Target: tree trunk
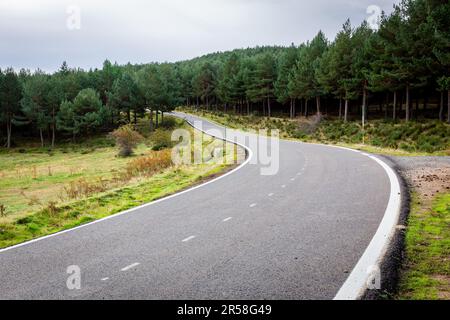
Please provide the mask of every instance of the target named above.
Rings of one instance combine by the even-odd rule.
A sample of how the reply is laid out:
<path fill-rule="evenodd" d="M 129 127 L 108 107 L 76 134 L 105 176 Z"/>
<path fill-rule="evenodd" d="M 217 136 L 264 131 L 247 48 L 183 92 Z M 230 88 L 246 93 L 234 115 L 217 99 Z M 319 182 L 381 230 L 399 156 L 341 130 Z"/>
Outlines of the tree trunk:
<path fill-rule="evenodd" d="M 55 144 L 56 136 L 56 124 L 55 113 L 55 109 L 53 106 L 52 111 L 52 137 L 51 148 L 54 148 Z"/>
<path fill-rule="evenodd" d="M 318 116 L 320 113 L 320 101 L 321 103 L 320 98 L 320 96 L 316 96 L 316 100 L 317 114 Z"/>
<path fill-rule="evenodd" d="M 363 90 L 363 94 L 362 111 L 362 121 L 363 127 L 366 123 L 366 88 L 364 88 Z"/>
<path fill-rule="evenodd" d="M 403 108 L 405 97 L 404 99 L 404 94 L 401 94 L 401 101 L 399 107 L 400 114 L 403 110 Z"/>
<path fill-rule="evenodd" d="M 296 116 L 296 100 L 294 99 L 292 99 L 293 109 L 293 118 L 297 117 Z"/>
<path fill-rule="evenodd" d="M 444 91 L 441 91 L 440 100 L 440 106 L 439 115 L 439 119 L 442 123 L 444 116 Z"/>
<path fill-rule="evenodd" d="M 44 147 L 44 143 L 43 132 L 41 128 L 39 130 L 40 135 L 41 147 L 42 148 Z"/>
<path fill-rule="evenodd" d="M 7 148 L 10 149 L 11 147 L 11 136 L 12 132 L 11 119 L 8 118 L 7 121 Z"/>
<path fill-rule="evenodd" d="M 415 113 L 414 111 L 413 117 L 416 119 L 418 119 L 419 109 L 419 98 L 416 98 Z"/>
<path fill-rule="evenodd" d="M 52 127 L 52 139 L 51 146 L 53 149 L 55 145 L 56 135 L 55 125 L 53 122 Z"/>
<path fill-rule="evenodd" d="M 308 117 L 308 99 L 305 99 L 305 117 Z"/>
<path fill-rule="evenodd" d="M 268 114 L 269 119 L 271 116 L 271 110 L 270 97 L 267 97 L 267 100 Z"/>
<path fill-rule="evenodd" d="M 293 110 L 292 99 L 290 99 L 290 118 L 291 120 L 293 118 L 292 113 L 293 115 Z"/>
<path fill-rule="evenodd" d="M 154 128 L 153 117 L 153 109 L 151 109 L 150 112 L 150 132 L 153 132 Z"/>
<path fill-rule="evenodd" d="M 159 111 L 157 108 L 156 113 L 156 128 L 160 127 L 159 126 Z"/>
<path fill-rule="evenodd" d="M 250 104 L 248 99 L 246 99 L 247 111 L 247 115 L 250 115 Z"/>
<path fill-rule="evenodd" d="M 134 113 L 134 124 L 137 125 L 137 114 L 135 110 Z"/>
<path fill-rule="evenodd" d="M 339 100 L 339 120 L 343 119 L 342 118 L 342 97 L 340 97 Z"/>
<path fill-rule="evenodd" d="M 394 91 L 394 95 L 393 108 L 393 118 L 394 122 L 396 120 L 396 116 L 397 102 L 397 91 Z"/>
<path fill-rule="evenodd" d="M 406 121 L 409 121 L 410 119 L 410 98 L 409 85 L 407 85 L 406 88 Z"/>
<path fill-rule="evenodd" d="M 450 88 L 448 91 L 448 117 L 447 121 L 450 125 Z"/>
<path fill-rule="evenodd" d="M 389 118 L 388 117 L 388 109 L 390 104 L 389 97 L 389 92 L 387 92 L 386 95 L 386 99 L 385 114 L 385 119 Z"/>
<path fill-rule="evenodd" d="M 344 121 L 347 122 L 348 118 L 348 99 L 345 99 L 345 104 L 344 117 Z"/>

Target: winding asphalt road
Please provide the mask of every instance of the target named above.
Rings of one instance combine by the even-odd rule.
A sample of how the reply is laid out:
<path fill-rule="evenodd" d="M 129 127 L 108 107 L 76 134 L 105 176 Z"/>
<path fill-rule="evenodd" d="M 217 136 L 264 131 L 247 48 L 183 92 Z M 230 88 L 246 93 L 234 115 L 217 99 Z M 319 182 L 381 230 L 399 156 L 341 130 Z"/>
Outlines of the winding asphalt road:
<path fill-rule="evenodd" d="M 236 171 L 205 186 L 100 222 L 0 252 L 0 299 L 333 299 L 373 238 L 384 215 L 390 196 L 390 182 L 386 173 L 380 165 L 366 156 L 344 149 L 285 141 L 280 141 L 280 172 L 273 176 L 260 175 L 260 165 L 246 164 Z M 81 290 L 69 290 L 66 285 L 69 265 L 80 266 L 82 277 Z M 215 124 L 203 121 L 203 129 L 218 128 Z M 199 120 L 189 115 L 189 121 Z"/>

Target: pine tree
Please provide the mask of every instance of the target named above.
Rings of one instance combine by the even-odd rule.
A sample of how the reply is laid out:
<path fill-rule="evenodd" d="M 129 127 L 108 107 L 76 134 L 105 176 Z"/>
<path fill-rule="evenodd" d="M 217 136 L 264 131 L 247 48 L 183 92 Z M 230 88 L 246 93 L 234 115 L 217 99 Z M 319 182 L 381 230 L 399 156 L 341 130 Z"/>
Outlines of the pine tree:
<path fill-rule="evenodd" d="M 38 70 L 37 72 L 24 83 L 23 90 L 23 98 L 21 102 L 22 111 L 29 120 L 34 123 L 39 131 L 39 134 L 41 142 L 41 147 L 45 146 L 44 145 L 43 131 L 46 130 L 51 123 L 52 119 L 51 114 L 51 108 L 49 104 L 48 94 L 50 90 L 48 76 Z"/>
<path fill-rule="evenodd" d="M 295 96 L 290 93 L 289 86 L 290 74 L 297 62 L 298 54 L 298 50 L 293 44 L 288 48 L 286 49 L 280 57 L 278 63 L 278 75 L 277 80 L 275 84 L 275 94 L 278 101 L 282 104 L 286 104 L 289 100 L 290 104 L 290 117 L 294 119 L 295 113 Z"/>
<path fill-rule="evenodd" d="M 362 100 L 362 124 L 365 125 L 367 117 L 368 84 L 371 71 L 370 61 L 372 60 L 373 51 L 372 51 L 370 46 L 373 33 L 366 22 L 364 22 L 352 33 L 352 45 L 353 49 L 352 66 L 351 71 L 357 87 L 358 94 L 362 92 L 363 99 Z"/>
<path fill-rule="evenodd" d="M 344 121 L 348 121 L 349 101 L 355 99 L 357 96 L 356 84 L 352 76 L 351 69 L 353 61 L 352 34 L 352 29 L 350 20 L 347 20 L 342 29 L 337 35 L 334 44 L 330 49 L 330 63 L 329 67 L 331 73 L 337 75 L 338 79 L 337 84 L 337 91 L 341 97 L 345 100 Z"/>
<path fill-rule="evenodd" d="M 145 107 L 150 110 L 150 130 L 153 131 L 154 127 L 153 116 L 156 109 L 156 113 L 163 104 L 164 89 L 164 85 L 159 72 L 155 65 L 148 65 L 139 71 L 137 74 L 136 82 Z"/>
<path fill-rule="evenodd" d="M 1 77 L 0 88 L 0 119 L 6 126 L 7 132 L 7 136 L 6 147 L 10 148 L 11 146 L 12 126 L 14 117 L 18 115 L 20 111 L 20 101 L 22 98 L 22 88 L 18 78 L 16 74 L 12 68 L 5 69 L 5 74 Z"/>
<path fill-rule="evenodd" d="M 234 110 L 236 113 L 236 99 L 237 93 L 235 92 L 236 88 L 235 82 L 240 69 L 240 63 L 239 59 L 237 55 L 233 53 L 225 62 L 218 83 L 217 88 L 217 92 L 219 97 L 221 101 L 227 105 L 233 104 Z"/>
<path fill-rule="evenodd" d="M 84 133 L 88 134 L 94 132 L 105 124 L 107 117 L 107 110 L 102 104 L 99 94 L 93 89 L 89 88 L 81 90 L 73 102 L 65 101 L 61 104 L 60 111 L 57 117 L 57 121 L 58 129 L 61 130 L 66 131 L 72 134 L 74 141 L 77 134 Z"/>
<path fill-rule="evenodd" d="M 131 75 L 127 73 L 123 73 L 113 84 L 112 91 L 108 93 L 108 103 L 111 107 L 126 113 L 127 115 L 127 122 L 131 124 L 131 112 L 136 103 L 137 87 L 136 83 Z"/>
<path fill-rule="evenodd" d="M 441 97 L 439 114 L 439 118 L 442 122 L 444 119 L 444 92 L 447 91 L 447 122 L 450 123 L 450 18 L 449 20 L 450 12 L 450 3 L 447 1 L 428 1 L 433 5 L 430 9 L 430 16 L 427 22 L 433 25 L 433 49 L 432 51 L 437 63 L 435 68 L 437 80 L 438 89 L 441 93 Z"/>
<path fill-rule="evenodd" d="M 257 57 L 255 63 L 255 68 L 253 73 L 253 77 L 254 85 L 250 91 L 254 101 L 262 102 L 263 104 L 267 103 L 267 113 L 268 117 L 271 117 L 271 101 L 275 96 L 274 91 L 274 86 L 276 79 L 277 75 L 276 68 L 276 63 L 275 59 L 272 54 L 267 53 Z"/>

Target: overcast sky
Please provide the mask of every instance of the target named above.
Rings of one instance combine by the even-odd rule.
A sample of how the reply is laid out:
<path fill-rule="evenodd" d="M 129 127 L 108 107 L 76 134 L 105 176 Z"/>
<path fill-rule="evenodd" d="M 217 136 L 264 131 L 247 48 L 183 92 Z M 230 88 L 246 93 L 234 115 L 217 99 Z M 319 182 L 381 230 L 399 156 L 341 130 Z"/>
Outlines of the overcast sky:
<path fill-rule="evenodd" d="M 366 12 L 369 5 L 375 5 L 387 12 L 391 12 L 395 0 L 189 0 L 111 0 L 107 1 L 81 0 L 0 0 L 0 68 L 11 66 L 17 69 L 24 68 L 55 71 L 65 59 L 71 67 L 91 68 L 100 67 L 106 58 L 119 63 L 139 63 L 183 60 L 212 52 L 263 45 L 282 45 L 297 44 L 312 39 L 320 29 L 332 40 L 348 17 L 355 26 L 372 15 Z"/>

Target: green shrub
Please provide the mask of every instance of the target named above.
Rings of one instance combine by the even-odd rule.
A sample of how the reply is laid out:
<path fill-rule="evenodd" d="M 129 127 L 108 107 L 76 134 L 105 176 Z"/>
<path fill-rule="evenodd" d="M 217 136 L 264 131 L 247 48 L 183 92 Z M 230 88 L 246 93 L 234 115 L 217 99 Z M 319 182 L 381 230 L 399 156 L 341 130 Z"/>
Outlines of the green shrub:
<path fill-rule="evenodd" d="M 117 129 L 110 134 L 116 141 L 116 143 L 119 148 L 119 156 L 126 157 L 133 155 L 133 149 L 144 139 L 139 133 L 135 131 L 131 125 L 126 125 Z"/>
<path fill-rule="evenodd" d="M 160 127 L 166 129 L 172 129 L 176 127 L 177 125 L 177 120 L 175 118 L 171 117 L 165 117 L 163 121 L 160 123 Z"/>
<path fill-rule="evenodd" d="M 158 151 L 169 148 L 172 146 L 171 135 L 170 133 L 161 129 L 156 129 L 152 134 L 150 138 L 152 146 L 152 150 L 154 151 Z"/>

